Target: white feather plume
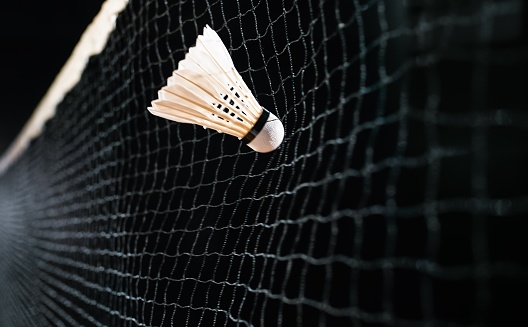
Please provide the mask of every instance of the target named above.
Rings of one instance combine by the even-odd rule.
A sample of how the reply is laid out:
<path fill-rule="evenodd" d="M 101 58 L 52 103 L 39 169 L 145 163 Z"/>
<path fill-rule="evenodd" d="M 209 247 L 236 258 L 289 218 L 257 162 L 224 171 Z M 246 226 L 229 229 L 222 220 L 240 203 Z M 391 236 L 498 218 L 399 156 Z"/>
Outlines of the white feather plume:
<path fill-rule="evenodd" d="M 242 138 L 251 130 L 262 113 L 263 109 L 259 104 L 235 68 L 232 60 L 224 44 L 214 30 L 206 26 L 203 33 L 198 38 L 195 46 L 190 49 L 184 60 L 179 62 L 178 67 L 168 79 L 167 85 L 158 92 L 158 99 L 152 102 L 152 107 L 148 108 L 152 114 L 178 122 L 196 124 Z"/>

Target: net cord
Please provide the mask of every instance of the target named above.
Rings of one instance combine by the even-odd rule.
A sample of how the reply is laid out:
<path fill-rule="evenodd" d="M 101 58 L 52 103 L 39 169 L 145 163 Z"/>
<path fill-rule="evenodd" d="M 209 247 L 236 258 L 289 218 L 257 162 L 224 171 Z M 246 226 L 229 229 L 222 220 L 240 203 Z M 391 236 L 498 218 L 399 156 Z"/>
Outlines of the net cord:
<path fill-rule="evenodd" d="M 22 129 L 9 147 L 0 158 L 0 175 L 2 175 L 17 159 L 25 150 L 31 141 L 39 135 L 42 131 L 44 124 L 55 115 L 55 109 L 69 91 L 78 83 L 90 57 L 99 54 L 104 48 L 111 33 L 114 29 L 116 19 L 119 13 L 123 11 L 129 0 L 106 0 L 103 4 L 100 11 L 82 35 L 77 45 L 46 93 L 35 109 L 33 113 Z"/>

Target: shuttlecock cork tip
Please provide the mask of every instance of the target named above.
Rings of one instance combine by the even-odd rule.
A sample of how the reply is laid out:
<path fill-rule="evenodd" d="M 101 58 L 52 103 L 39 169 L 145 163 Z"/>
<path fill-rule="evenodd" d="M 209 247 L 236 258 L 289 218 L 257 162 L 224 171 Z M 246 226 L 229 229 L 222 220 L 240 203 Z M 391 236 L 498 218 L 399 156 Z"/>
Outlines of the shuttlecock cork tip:
<path fill-rule="evenodd" d="M 285 132 L 283 124 L 275 115 L 264 109 L 262 114 L 250 132 L 243 139 L 246 144 L 256 152 L 265 153 L 270 152 L 278 148 L 283 141 Z"/>

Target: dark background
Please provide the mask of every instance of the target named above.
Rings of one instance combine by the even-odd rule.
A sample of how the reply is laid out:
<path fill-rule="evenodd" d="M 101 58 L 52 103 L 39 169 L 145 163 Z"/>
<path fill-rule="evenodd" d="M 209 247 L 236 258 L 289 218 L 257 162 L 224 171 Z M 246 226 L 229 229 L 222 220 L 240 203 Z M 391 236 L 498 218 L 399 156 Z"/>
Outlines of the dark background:
<path fill-rule="evenodd" d="M 285 33 L 268 33 L 257 39 L 252 15 L 239 15 L 248 8 L 213 5 L 210 11 L 187 1 L 181 7 L 160 1 L 135 1 L 118 20 L 118 31 L 103 54 L 91 62 L 91 69 L 59 108 L 59 114 L 11 172 L 3 177 L 4 199 L 0 207 L 22 232 L 10 226 L 0 256 L 15 277 L 5 279 L 13 294 L 21 294 L 24 308 L 0 307 L 0 316 L 55 303 L 80 322 L 89 317 L 116 326 L 124 323 L 100 308 L 113 308 L 146 324 L 163 325 L 160 321 L 188 321 L 190 325 L 223 317 L 218 308 L 249 322 L 275 318 L 276 311 L 284 325 L 303 314 L 304 322 L 348 320 L 362 326 L 506 326 L 523 319 L 528 285 L 526 173 L 528 128 L 526 114 L 528 75 L 526 28 L 521 13 L 499 14 L 501 7 L 489 7 L 493 1 L 407 1 L 404 22 L 412 33 L 390 39 L 382 65 L 390 74 L 407 62 L 409 66 L 395 83 L 384 82 L 363 96 L 361 105 L 351 99 L 341 111 L 339 94 L 347 98 L 359 88 L 360 68 L 355 56 L 360 44 L 373 45 L 382 35 L 376 5 L 367 5 L 361 15 L 365 23 L 365 43 L 358 42 L 359 23 L 352 19 L 341 36 L 336 24 L 352 17 L 357 8 L 345 0 L 337 18 L 334 2 L 326 1 L 325 22 L 300 39 L 329 51 L 312 51 L 299 41 L 286 46 Z M 210 22 L 233 50 L 232 56 L 244 76 L 252 75 L 259 100 L 273 104 L 289 135 L 280 150 L 268 156 L 255 156 L 236 142 L 193 126 L 176 126 L 147 115 L 145 108 L 204 24 Z M 271 23 L 269 31 L 287 30 L 291 38 L 317 14 L 304 7 L 288 12 L 282 26 L 282 1 L 266 1 L 248 11 L 262 20 L 261 31 Z M 50 61 L 19 47 L 21 66 L 29 73 L 20 72 L 12 59 L 4 62 L 19 80 L 10 82 L 15 93 L 35 73 L 36 63 L 50 69 Z M 38 48 L 58 63 L 28 107 L 28 113 L 40 99 L 77 41 L 78 34 L 60 60 L 52 41 L 41 42 Z M 365 60 L 367 87 L 380 81 L 380 47 L 373 46 L 361 59 Z M 344 317 L 329 315 L 310 306 L 285 304 L 284 298 L 311 299 L 322 307 L 342 308 Z M 233 285 L 248 285 L 281 296 L 273 300 L 233 286 L 223 290 L 224 279 Z M 320 258 L 333 262 L 327 267 L 304 260 L 283 261 L 273 256 L 292 255 L 316 261 Z M 305 77 L 293 55 L 314 54 Z M 394 2 L 386 0 L 390 29 L 402 23 L 395 16 Z M 297 224 L 270 228 L 278 217 L 301 221 Z M 75 280 L 78 276 L 112 291 L 104 293 Z M 70 25 L 56 17 L 51 19 L 62 33 L 70 33 Z M 346 63 L 337 50 L 347 40 Z M 20 106 L 19 96 L 10 96 L 16 106 L 5 103 L 6 110 Z M 111 258 L 98 251 L 133 254 Z M 38 28 L 41 38 L 60 34 Z M 252 261 L 240 259 L 245 252 L 258 254 Z M 99 306 L 87 305 L 79 293 L 97 302 Z M 46 2 L 46 8 L 34 9 L 39 16 L 54 6 Z M 484 39 L 480 29 L 491 25 L 491 33 Z M 77 245 L 85 246 L 90 254 L 74 252 Z M 35 284 L 43 293 L 23 291 Z M 324 41 L 320 33 L 326 27 L 331 37 Z M 106 238 L 94 232 L 115 233 L 116 237 Z M 329 218 L 338 217 L 332 224 L 315 221 Z M 79 34 L 95 14 L 94 10 L 79 30 Z M 108 267 L 110 273 L 84 267 Z M 76 23 L 81 15 L 67 14 Z M 175 312 L 174 302 L 185 309 Z M 52 301 L 42 295 L 55 294 Z M 257 279 L 252 272 L 264 272 Z M 162 33 L 167 24 L 171 33 Z M 87 311 L 83 317 L 76 308 Z"/>
<path fill-rule="evenodd" d="M 41 99 L 68 58 L 83 32 L 98 12 L 104 0 L 80 1 L 54 0 L 56 1 L 11 1 L 3 3 L 0 12 L 0 65 L 2 109 L 3 114 L 0 120 L 0 153 L 3 153 L 23 126 Z"/>

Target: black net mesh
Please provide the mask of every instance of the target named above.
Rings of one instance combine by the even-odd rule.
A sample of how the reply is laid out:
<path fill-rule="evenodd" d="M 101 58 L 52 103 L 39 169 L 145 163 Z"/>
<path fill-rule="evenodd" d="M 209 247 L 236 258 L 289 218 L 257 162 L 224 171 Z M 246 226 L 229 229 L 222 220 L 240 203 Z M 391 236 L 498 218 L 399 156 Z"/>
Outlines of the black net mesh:
<path fill-rule="evenodd" d="M 528 219 L 528 111 L 528 53 L 523 1 L 382 1 L 138 1 L 130 1 L 104 51 L 90 61 L 80 83 L 65 97 L 43 133 L 0 179 L 0 324 L 7 326 L 200 326 L 312 326 L 448 326 L 505 325 L 523 316 L 528 288 Z M 211 25 L 225 42 L 240 73 L 261 103 L 281 119 L 287 132 L 283 145 L 271 154 L 257 154 L 232 137 L 198 127 L 170 122 L 150 115 L 146 108 L 206 24 Z"/>

